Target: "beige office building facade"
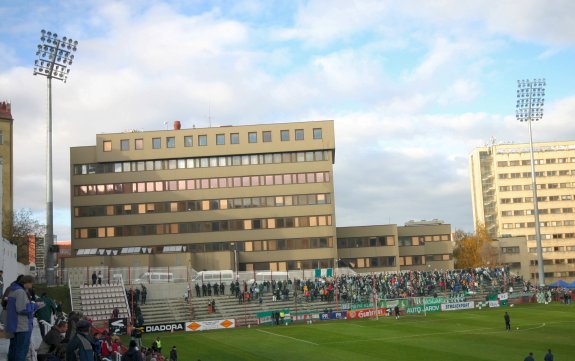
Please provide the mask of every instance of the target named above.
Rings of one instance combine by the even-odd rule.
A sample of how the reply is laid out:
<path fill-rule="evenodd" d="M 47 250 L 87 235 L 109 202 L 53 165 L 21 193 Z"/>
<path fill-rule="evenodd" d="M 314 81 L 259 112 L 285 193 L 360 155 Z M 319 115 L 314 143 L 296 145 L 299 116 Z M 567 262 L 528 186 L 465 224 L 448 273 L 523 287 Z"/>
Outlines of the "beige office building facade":
<path fill-rule="evenodd" d="M 483 223 L 492 237 L 525 237 L 531 271 L 530 278 L 535 280 L 537 260 L 534 211 L 529 144 L 495 144 L 475 149 L 470 156 L 470 173 L 474 223 Z M 546 284 L 560 279 L 575 280 L 575 141 L 534 143 L 535 168 Z"/>
<path fill-rule="evenodd" d="M 335 150 L 333 121 L 308 122 L 184 129 L 175 121 L 173 130 L 97 134 L 95 146 L 71 148 L 71 194 L 72 254 L 77 256 L 66 261 L 68 267 L 91 265 L 128 266 L 188 266 L 198 270 L 207 269 L 267 270 L 278 271 L 332 267 L 337 256 L 333 177 Z"/>

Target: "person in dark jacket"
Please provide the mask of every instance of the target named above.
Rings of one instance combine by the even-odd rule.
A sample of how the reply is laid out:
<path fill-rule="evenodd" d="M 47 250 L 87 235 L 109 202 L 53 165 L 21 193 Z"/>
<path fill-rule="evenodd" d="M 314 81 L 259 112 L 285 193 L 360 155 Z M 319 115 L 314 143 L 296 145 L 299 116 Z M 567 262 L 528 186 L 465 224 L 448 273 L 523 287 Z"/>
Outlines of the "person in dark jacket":
<path fill-rule="evenodd" d="M 64 359 L 65 354 L 66 344 L 62 342 L 68 328 L 68 323 L 64 320 L 59 320 L 47 333 L 44 337 L 37 351 L 38 355 L 38 361 L 43 361 L 47 359 L 48 354 L 52 354 L 61 359 Z"/>
<path fill-rule="evenodd" d="M 504 317 L 506 329 L 506 331 L 510 331 L 511 330 L 510 321 L 510 317 L 508 313 L 506 312 L 505 311 Z"/>
<path fill-rule="evenodd" d="M 66 361 L 95 361 L 97 360 L 94 348 L 96 344 L 95 340 L 88 334 L 91 326 L 89 322 L 85 320 L 80 320 L 76 325 L 77 334 L 69 342 L 66 349 Z"/>
<path fill-rule="evenodd" d="M 40 301 L 44 303 L 44 307 L 40 308 L 36 313 L 36 317 L 37 317 L 41 335 L 43 338 L 47 334 L 51 327 L 52 320 L 52 316 L 55 312 L 55 305 L 52 299 L 44 292 L 40 296 Z"/>
<path fill-rule="evenodd" d="M 138 351 L 136 341 L 132 340 L 129 344 L 129 348 L 126 352 L 122 357 L 121 361 L 143 361 L 142 354 Z"/>
<path fill-rule="evenodd" d="M 95 270 L 92 274 L 91 278 L 92 280 L 92 285 L 95 285 L 97 281 L 97 277 L 98 278 L 96 273 Z"/>
<path fill-rule="evenodd" d="M 534 361 L 533 352 L 530 352 L 528 356 L 526 357 L 525 357 L 524 361 Z"/>
<path fill-rule="evenodd" d="M 177 361 L 177 353 L 176 346 L 173 346 L 170 352 L 170 361 Z"/>
<path fill-rule="evenodd" d="M 548 349 L 548 353 L 545 355 L 544 360 L 545 361 L 554 361 L 554 357 L 551 351 L 551 349 Z"/>

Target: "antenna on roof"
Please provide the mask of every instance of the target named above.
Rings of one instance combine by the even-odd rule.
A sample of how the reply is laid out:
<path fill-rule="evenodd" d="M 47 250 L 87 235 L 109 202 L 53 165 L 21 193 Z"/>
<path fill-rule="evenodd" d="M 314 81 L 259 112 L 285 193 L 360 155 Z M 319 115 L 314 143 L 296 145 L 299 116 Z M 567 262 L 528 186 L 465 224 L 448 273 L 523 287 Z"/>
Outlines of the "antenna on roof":
<path fill-rule="evenodd" d="M 212 119 L 211 114 L 211 103 L 209 103 L 209 112 L 208 117 L 209 125 L 210 129 L 212 127 L 211 120 Z"/>
<path fill-rule="evenodd" d="M 165 121 L 163 123 L 165 127 L 166 130 L 168 130 L 168 123 L 169 122 Z"/>

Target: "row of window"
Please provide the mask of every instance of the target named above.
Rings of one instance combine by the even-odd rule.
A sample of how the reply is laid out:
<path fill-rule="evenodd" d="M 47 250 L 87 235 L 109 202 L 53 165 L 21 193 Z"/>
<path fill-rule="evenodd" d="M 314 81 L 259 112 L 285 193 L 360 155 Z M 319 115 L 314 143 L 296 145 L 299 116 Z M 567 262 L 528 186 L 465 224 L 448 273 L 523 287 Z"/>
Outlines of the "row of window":
<path fill-rule="evenodd" d="M 328 192 L 320 194 L 309 194 L 261 197 L 250 197 L 223 199 L 201 200 L 189 200 L 169 202 L 142 203 L 111 205 L 105 205 L 74 207 L 74 217 L 108 216 L 140 214 L 182 212 L 248 208 L 275 207 L 331 204 L 331 196 Z"/>
<path fill-rule="evenodd" d="M 538 165 L 549 164 L 573 163 L 575 163 L 575 158 L 550 158 L 546 159 L 535 159 L 534 164 Z M 522 166 L 531 165 L 531 160 L 514 160 L 512 161 L 498 161 L 497 164 L 498 167 L 517 166 Z"/>
<path fill-rule="evenodd" d="M 575 277 L 575 271 L 566 271 L 564 272 L 544 272 L 544 277 L 547 278 L 554 278 L 552 277 L 558 278 Z M 531 278 L 536 280 L 540 277 L 538 273 L 531 273 Z"/>
<path fill-rule="evenodd" d="M 537 190 L 546 189 L 558 189 L 571 188 L 575 188 L 575 182 L 566 182 L 562 183 L 547 183 L 537 184 Z M 512 191 L 528 191 L 532 190 L 531 183 L 527 185 L 522 185 L 500 186 L 499 189 L 501 192 Z"/>
<path fill-rule="evenodd" d="M 572 259 L 547 259 L 543 260 L 543 264 L 548 266 L 553 265 L 565 265 L 569 264 L 570 265 L 575 264 L 575 258 L 570 258 Z M 531 266 L 536 266 L 538 265 L 538 261 L 536 260 L 531 260 L 530 263 Z"/>
<path fill-rule="evenodd" d="M 553 246 L 549 247 L 542 247 L 542 250 L 544 253 L 549 252 L 571 252 L 575 251 L 575 246 Z M 530 247 L 529 249 L 529 253 L 537 253 L 537 248 L 535 247 Z M 571 263 L 575 263 L 575 262 L 568 262 Z"/>
<path fill-rule="evenodd" d="M 535 172 L 536 177 L 555 176 L 562 176 L 575 175 L 575 170 L 555 170 L 551 171 L 543 171 Z M 499 173 L 498 176 L 499 179 L 510 179 L 527 178 L 531 178 L 531 172 L 525 172 L 521 173 Z"/>
<path fill-rule="evenodd" d="M 567 201 L 572 201 L 575 197 L 572 195 L 560 195 L 562 196 L 556 195 L 558 196 L 538 196 L 537 198 L 538 202 L 546 202 Z M 517 197 L 515 198 L 500 198 L 500 203 L 503 204 L 530 203 L 533 202 L 533 197 Z"/>
<path fill-rule="evenodd" d="M 79 249 L 76 255 L 108 255 L 127 254 L 142 253 L 146 254 L 153 253 L 166 253 L 183 252 L 202 253 L 232 251 L 250 252 L 267 251 L 298 250 L 302 249 L 333 248 L 333 237 L 313 237 L 311 238 L 279 239 L 256 241 L 226 242 L 196 243 L 184 245 L 180 245 L 147 247 L 131 247 L 100 249 L 96 248 L 88 249 Z"/>
<path fill-rule="evenodd" d="M 279 185 L 296 184 L 319 183 L 330 183 L 330 172 L 314 172 L 312 173 L 296 173 L 268 175 L 233 177 L 208 178 L 142 182 L 115 183 L 109 184 L 83 185 L 78 185 L 74 186 L 74 196 L 80 196 L 152 192 L 177 191 L 204 189 L 211 189 Z"/>
<path fill-rule="evenodd" d="M 120 237 L 158 235 L 167 234 L 178 234 L 212 232 L 235 231 L 246 230 L 292 228 L 328 226 L 332 225 L 332 215 L 314 216 L 282 217 L 274 218 L 221 220 L 179 223 L 134 225 L 99 227 L 74 228 L 74 237 L 78 239 Z"/>
<path fill-rule="evenodd" d="M 271 272 L 300 270 L 324 268 L 332 268 L 334 263 L 334 259 L 310 259 L 306 260 L 294 260 L 274 262 L 243 263 L 239 263 L 239 270 L 242 271 L 272 271 Z"/>
<path fill-rule="evenodd" d="M 541 239 L 544 240 L 551 240 L 556 239 L 554 240 L 575 238 L 575 233 L 558 233 L 556 234 L 541 234 Z M 536 235 L 527 235 L 527 239 L 531 241 L 532 241 L 536 240 Z"/>
<path fill-rule="evenodd" d="M 516 246 L 512 246 L 514 247 L 502 247 L 501 249 L 501 253 L 506 254 L 516 254 L 520 253 L 520 247 Z"/>
<path fill-rule="evenodd" d="M 181 137 L 169 136 L 164 138 L 164 140 L 160 137 L 151 138 L 151 145 L 152 149 L 161 149 L 163 143 L 167 149 L 177 147 L 177 140 Z M 240 144 L 240 133 L 230 133 L 226 134 L 223 133 L 215 135 L 215 145 Z M 134 140 L 133 150 L 145 150 L 145 141 L 142 137 Z M 305 139 L 305 133 L 304 129 L 295 129 L 293 133 L 293 138 L 297 141 L 301 141 Z M 197 135 L 196 140 L 198 146 L 208 146 L 209 140 L 207 135 Z M 194 147 L 194 135 L 183 136 L 183 147 Z M 258 143 L 258 132 L 247 132 L 247 143 Z M 272 142 L 272 131 L 261 131 L 261 138 L 262 142 Z M 131 150 L 129 139 L 120 139 L 120 151 L 126 151 Z M 313 139 L 319 140 L 323 139 L 322 128 L 313 128 L 312 133 Z M 109 152 L 113 150 L 113 144 L 112 140 L 103 140 L 103 152 Z M 291 135 L 289 130 L 280 130 L 280 141 L 290 141 Z"/>
<path fill-rule="evenodd" d="M 429 235 L 425 236 L 399 236 L 399 247 L 408 246 L 424 246 L 426 242 L 450 241 L 450 235 Z"/>
<path fill-rule="evenodd" d="M 171 159 L 149 160 L 117 162 L 103 163 L 76 164 L 73 168 L 74 175 L 117 173 L 185 169 L 218 167 L 241 166 L 271 164 L 306 162 L 329 160 L 329 151 L 309 151 L 305 152 L 285 152 L 258 154 L 228 156 L 187 158 Z"/>
<path fill-rule="evenodd" d="M 503 223 L 502 228 L 505 229 L 514 229 L 527 228 L 531 228 L 535 227 L 535 222 L 520 222 L 518 223 Z M 540 222 L 540 227 L 558 227 L 560 222 Z M 567 238 L 572 238 L 570 237 L 566 237 Z M 561 238 L 565 238 L 565 237 L 561 237 Z M 568 222 L 571 223 L 571 221 Z M 570 234 L 572 233 L 567 233 Z"/>
<path fill-rule="evenodd" d="M 353 248 L 376 247 L 391 246 L 395 246 L 395 236 L 379 236 L 377 237 L 369 237 L 347 238 L 338 238 L 337 241 L 338 248 Z"/>
<path fill-rule="evenodd" d="M 376 257 L 354 258 L 344 258 L 340 260 L 341 263 L 352 268 L 359 268 L 382 267 L 396 267 L 396 256 L 384 256 L 382 257 Z"/>

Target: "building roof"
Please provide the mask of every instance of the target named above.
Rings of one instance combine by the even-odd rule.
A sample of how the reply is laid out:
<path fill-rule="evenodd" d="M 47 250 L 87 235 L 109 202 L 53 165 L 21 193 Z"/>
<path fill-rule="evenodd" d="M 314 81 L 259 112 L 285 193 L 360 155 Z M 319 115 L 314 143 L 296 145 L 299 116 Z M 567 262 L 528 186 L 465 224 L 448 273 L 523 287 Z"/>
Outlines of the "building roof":
<path fill-rule="evenodd" d="M 0 118 L 12 120 L 13 118 L 11 112 L 11 105 L 9 102 L 3 101 L 4 102 L 0 102 Z"/>

